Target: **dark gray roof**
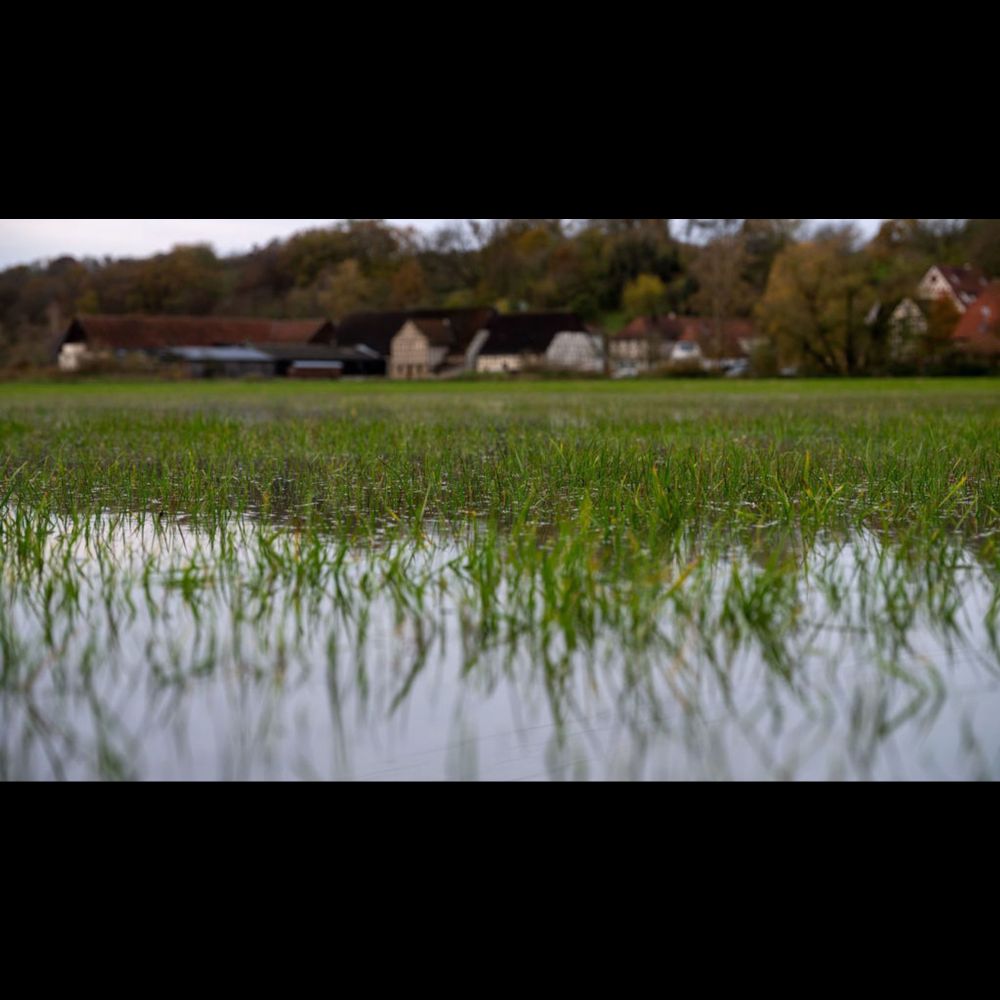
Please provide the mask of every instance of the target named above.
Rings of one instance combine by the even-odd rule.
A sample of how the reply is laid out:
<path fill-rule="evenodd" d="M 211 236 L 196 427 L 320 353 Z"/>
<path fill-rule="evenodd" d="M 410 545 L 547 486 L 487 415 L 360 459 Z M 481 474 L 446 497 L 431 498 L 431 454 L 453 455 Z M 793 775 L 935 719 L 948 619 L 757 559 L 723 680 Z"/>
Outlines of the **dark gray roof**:
<path fill-rule="evenodd" d="M 494 310 L 484 307 L 472 309 L 420 309 L 407 311 L 355 313 L 344 318 L 337 328 L 336 337 L 337 344 L 352 347 L 363 345 L 386 357 L 390 354 L 392 341 L 408 320 L 448 320 L 454 335 L 454 347 L 463 352 L 494 314 Z"/>
<path fill-rule="evenodd" d="M 552 342 L 559 333 L 570 332 L 587 332 L 585 323 L 574 313 L 515 313 L 494 316 L 486 326 L 490 335 L 480 354 L 486 356 L 531 354 L 538 355 L 545 354 Z"/>
<path fill-rule="evenodd" d="M 316 344 L 294 345 L 262 343 L 249 345 L 255 349 L 267 355 L 271 359 L 277 361 L 334 361 L 341 360 L 344 350 L 335 346 Z"/>

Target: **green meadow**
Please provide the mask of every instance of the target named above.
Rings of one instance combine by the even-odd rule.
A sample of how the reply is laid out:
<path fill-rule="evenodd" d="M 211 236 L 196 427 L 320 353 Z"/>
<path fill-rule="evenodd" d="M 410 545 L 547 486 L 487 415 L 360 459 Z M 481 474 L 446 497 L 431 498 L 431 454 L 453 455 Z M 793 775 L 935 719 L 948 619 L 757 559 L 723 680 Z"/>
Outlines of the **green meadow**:
<path fill-rule="evenodd" d="M 7 779 L 790 779 L 994 779 L 1000 771 L 1000 381 L 900 380 L 756 382 L 684 381 L 375 384 L 56 382 L 0 385 L 0 777 Z"/>

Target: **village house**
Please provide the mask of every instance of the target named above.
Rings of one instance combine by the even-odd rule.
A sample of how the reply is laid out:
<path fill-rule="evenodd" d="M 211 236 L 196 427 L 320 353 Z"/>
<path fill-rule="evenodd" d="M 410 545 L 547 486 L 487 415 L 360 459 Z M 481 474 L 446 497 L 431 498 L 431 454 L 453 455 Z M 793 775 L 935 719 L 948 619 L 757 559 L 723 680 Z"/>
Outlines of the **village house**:
<path fill-rule="evenodd" d="M 461 368 L 477 334 L 488 322 L 495 310 L 487 308 L 470 309 L 423 309 L 389 312 L 359 312 L 344 317 L 337 326 L 332 340 L 338 347 L 363 349 L 375 353 L 387 362 L 388 372 L 392 374 L 392 342 L 410 321 L 448 321 L 452 339 L 445 360 L 449 366 Z M 414 358 L 406 363 L 412 365 L 423 364 L 430 365 L 430 355 L 426 359 Z"/>
<path fill-rule="evenodd" d="M 935 264 L 919 283 L 914 297 L 907 297 L 887 302 L 876 302 L 866 317 L 866 323 L 877 334 L 885 337 L 888 358 L 896 362 L 910 362 L 917 356 L 920 338 L 927 334 L 930 328 L 932 305 L 938 302 L 949 302 L 959 317 L 964 316 L 990 285 L 982 270 L 968 265 L 961 268 Z"/>
<path fill-rule="evenodd" d="M 187 349 L 252 348 L 256 344 L 301 348 L 314 343 L 323 343 L 334 336 L 334 326 L 325 319 L 285 321 L 207 317 L 81 316 L 74 319 L 57 345 L 57 361 L 61 370 L 68 372 L 78 371 L 95 361 L 121 361 L 133 356 L 157 360 L 166 352 Z M 233 358 L 219 356 L 212 364 L 242 364 Z M 241 363 L 260 365 L 265 363 L 259 358 L 252 362 L 248 359 Z M 197 363 L 208 363 L 206 354 Z"/>
<path fill-rule="evenodd" d="M 684 332 L 671 352 L 671 360 L 674 364 L 696 362 L 706 369 L 727 371 L 747 364 L 756 349 L 766 343 L 766 339 L 759 336 L 750 320 L 740 318 L 723 320 L 717 324 L 712 320 L 701 318 L 683 318 Z"/>
<path fill-rule="evenodd" d="M 487 335 L 478 353 L 474 370 L 483 374 L 515 373 L 534 368 L 588 372 L 601 372 L 604 367 L 603 339 L 587 330 L 586 326 L 577 315 L 570 313 L 515 313 L 494 316 L 484 330 Z"/>
<path fill-rule="evenodd" d="M 604 370 L 603 338 L 588 331 L 580 318 L 572 313 L 517 313 L 501 315 L 493 310 L 459 311 L 436 311 L 424 310 L 407 316 L 389 343 L 389 376 L 394 379 L 414 379 L 459 372 L 514 373 L 531 367 L 582 372 L 600 372 Z M 339 340 L 364 334 L 367 343 L 376 343 L 391 324 L 398 322 L 399 314 L 367 315 L 362 322 L 345 320 L 338 331 Z"/>
<path fill-rule="evenodd" d="M 995 361 L 1000 359 L 1000 281 L 995 281 L 987 287 L 969 307 L 959 323 L 953 335 L 956 345 L 967 353 L 981 358 Z"/>
<path fill-rule="evenodd" d="M 712 320 L 699 317 L 680 317 L 673 314 L 663 317 L 642 317 L 632 322 L 613 339 L 611 347 L 612 359 L 620 366 L 643 371 L 663 365 L 696 365 L 701 367 L 726 369 L 747 362 L 756 346 L 763 341 L 756 335 L 752 322 L 745 319 L 728 319 L 722 321 L 717 331 Z"/>
<path fill-rule="evenodd" d="M 685 327 L 674 313 L 668 316 L 640 317 L 632 321 L 610 341 L 610 358 L 615 364 L 645 371 L 666 363 L 670 360 L 673 347 L 685 333 Z"/>
<path fill-rule="evenodd" d="M 389 376 L 394 379 L 408 379 L 423 378 L 448 372 L 473 371 L 478 352 L 486 338 L 484 330 L 474 330 L 469 323 L 454 323 L 451 317 L 437 319 L 433 318 L 417 317 L 409 319 L 390 342 Z"/>
<path fill-rule="evenodd" d="M 950 299 L 960 314 L 964 314 L 969 307 L 987 287 L 989 283 L 986 277 L 980 269 L 967 264 L 963 267 L 955 267 L 936 265 L 931 268 L 917 287 L 917 300 L 930 301 L 946 298 Z"/>

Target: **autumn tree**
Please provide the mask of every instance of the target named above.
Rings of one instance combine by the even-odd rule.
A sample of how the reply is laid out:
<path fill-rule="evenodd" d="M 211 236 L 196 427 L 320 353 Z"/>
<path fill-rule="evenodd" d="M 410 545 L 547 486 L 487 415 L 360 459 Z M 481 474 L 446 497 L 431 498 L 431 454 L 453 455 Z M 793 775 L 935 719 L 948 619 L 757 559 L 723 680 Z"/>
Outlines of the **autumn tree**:
<path fill-rule="evenodd" d="M 362 272 L 360 264 L 357 260 L 351 259 L 342 263 L 331 271 L 324 273 L 320 280 L 317 295 L 318 304 L 325 315 L 339 319 L 349 314 L 363 309 L 369 305 L 372 292 L 371 284 Z"/>
<path fill-rule="evenodd" d="M 482 279 L 482 270 L 479 252 L 472 230 L 468 224 L 456 220 L 425 236 L 416 256 L 422 266 L 429 291 L 437 299 L 457 294 L 474 298 Z"/>
<path fill-rule="evenodd" d="M 950 298 L 941 298 L 930 303 L 927 316 L 927 326 L 920 343 L 922 367 L 926 370 L 928 366 L 936 366 L 948 361 L 955 348 L 953 336 L 961 318 L 958 310 Z"/>
<path fill-rule="evenodd" d="M 863 371 L 868 361 L 870 336 L 864 323 L 860 300 L 865 287 L 864 271 L 853 251 L 853 233 L 843 231 L 789 247 L 776 257 L 765 294 L 756 311 L 763 332 L 774 339 L 785 362 L 793 362 L 823 373 L 851 375 Z"/>
<path fill-rule="evenodd" d="M 681 270 L 679 249 L 669 229 L 668 220 L 613 220 L 623 224 L 611 229 L 605 240 L 603 274 L 600 280 L 603 292 L 603 302 L 606 308 L 617 308 L 622 302 L 625 287 L 643 274 L 656 276 L 669 288 Z"/>
<path fill-rule="evenodd" d="M 744 220 L 731 219 L 691 220 L 690 231 L 709 238 L 692 263 L 690 270 L 698 285 L 698 290 L 691 301 L 697 312 L 710 320 L 713 337 L 720 355 L 722 351 L 723 325 L 725 321 L 749 310 L 752 303 L 751 289 L 743 276 L 747 261 L 746 237 L 741 225 Z"/>
<path fill-rule="evenodd" d="M 136 279 L 135 291 L 141 304 L 140 311 L 152 314 L 160 313 L 186 315 L 210 315 L 221 296 L 222 285 L 220 263 L 209 245 L 176 246 L 170 253 L 156 256 L 144 262 L 139 269 Z"/>
<path fill-rule="evenodd" d="M 391 280 L 390 304 L 397 309 L 415 308 L 425 304 L 428 292 L 424 271 L 417 259 L 411 258 L 403 263 L 393 276 Z"/>
<path fill-rule="evenodd" d="M 623 292 L 623 305 L 628 318 L 646 317 L 654 318 L 664 311 L 667 301 L 667 287 L 658 276 L 647 274 L 642 274 L 628 284 Z"/>
<path fill-rule="evenodd" d="M 778 254 L 801 237 L 803 220 L 799 219 L 742 219 L 741 235 L 745 250 L 745 260 L 743 272 L 743 279 L 755 295 L 760 296 L 765 290 L 772 265 Z"/>
<path fill-rule="evenodd" d="M 1000 278 L 1000 219 L 969 219 L 966 223 L 962 239 L 963 260 L 955 263 L 971 262 L 983 269 L 989 277 Z"/>
<path fill-rule="evenodd" d="M 543 277 L 549 255 L 564 237 L 560 220 L 530 219 L 512 219 L 508 220 L 490 220 L 489 224 L 469 224 L 479 246 L 478 254 L 481 270 L 480 292 L 484 301 L 506 300 L 516 305 L 532 305 L 532 289 Z"/>
<path fill-rule="evenodd" d="M 351 256 L 349 237 L 338 226 L 333 228 L 308 230 L 295 235 L 285 242 L 274 261 L 262 260 L 262 265 L 275 267 L 278 273 L 277 282 L 280 286 L 305 288 L 316 284 L 322 274 L 330 273 Z"/>

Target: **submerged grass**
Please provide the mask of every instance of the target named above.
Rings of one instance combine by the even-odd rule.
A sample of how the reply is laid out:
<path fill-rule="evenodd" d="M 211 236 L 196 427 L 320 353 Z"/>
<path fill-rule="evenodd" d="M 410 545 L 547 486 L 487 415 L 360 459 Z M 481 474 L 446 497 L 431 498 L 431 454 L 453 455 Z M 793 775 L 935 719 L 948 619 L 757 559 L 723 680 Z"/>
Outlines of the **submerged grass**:
<path fill-rule="evenodd" d="M 165 751 L 150 735 L 187 695 L 224 731 L 225 767 L 196 750 L 184 774 L 364 774 L 346 763 L 378 725 L 409 711 L 442 663 L 484 700 L 510 689 L 525 706 L 542 696 L 553 739 L 543 772 L 587 776 L 883 776 L 899 734 L 954 733 L 950 765 L 906 762 L 899 774 L 995 776 L 1000 767 L 995 727 L 952 711 L 955 678 L 995 690 L 1000 599 L 1000 383 L 911 381 L 850 383 L 450 386 L 110 385 L 0 387 L 0 706 L 4 714 L 0 777 L 164 774 Z M 288 688 L 315 693 L 316 674 L 325 675 L 326 728 L 341 763 L 321 767 L 314 752 L 276 753 L 272 723 L 298 702 Z M 598 707 L 629 735 L 627 761 L 594 745 Z M 234 744 L 248 699 L 258 706 L 255 735 Z M 369 721 L 348 738 L 347 703 Z M 658 747 L 669 733 L 684 749 Z"/>
<path fill-rule="evenodd" d="M 941 386 L 932 383 L 851 385 L 839 392 L 829 384 L 717 389 L 627 389 L 467 388 L 361 391 L 354 387 L 292 393 L 265 386 L 184 387 L 177 395 L 165 395 L 162 387 L 7 388 L 0 393 L 0 495 L 9 503 L 82 513 L 109 510 L 191 516 L 209 520 L 249 514 L 359 535 L 423 530 L 427 523 L 451 532 L 483 517 L 506 527 L 529 524 L 550 526 L 576 519 L 586 503 L 589 531 L 612 539 L 633 536 L 646 543 L 696 525 L 746 529 L 767 525 L 934 533 L 944 526 L 971 535 L 988 534 L 1000 521 L 1000 386 L 993 381 Z"/>

